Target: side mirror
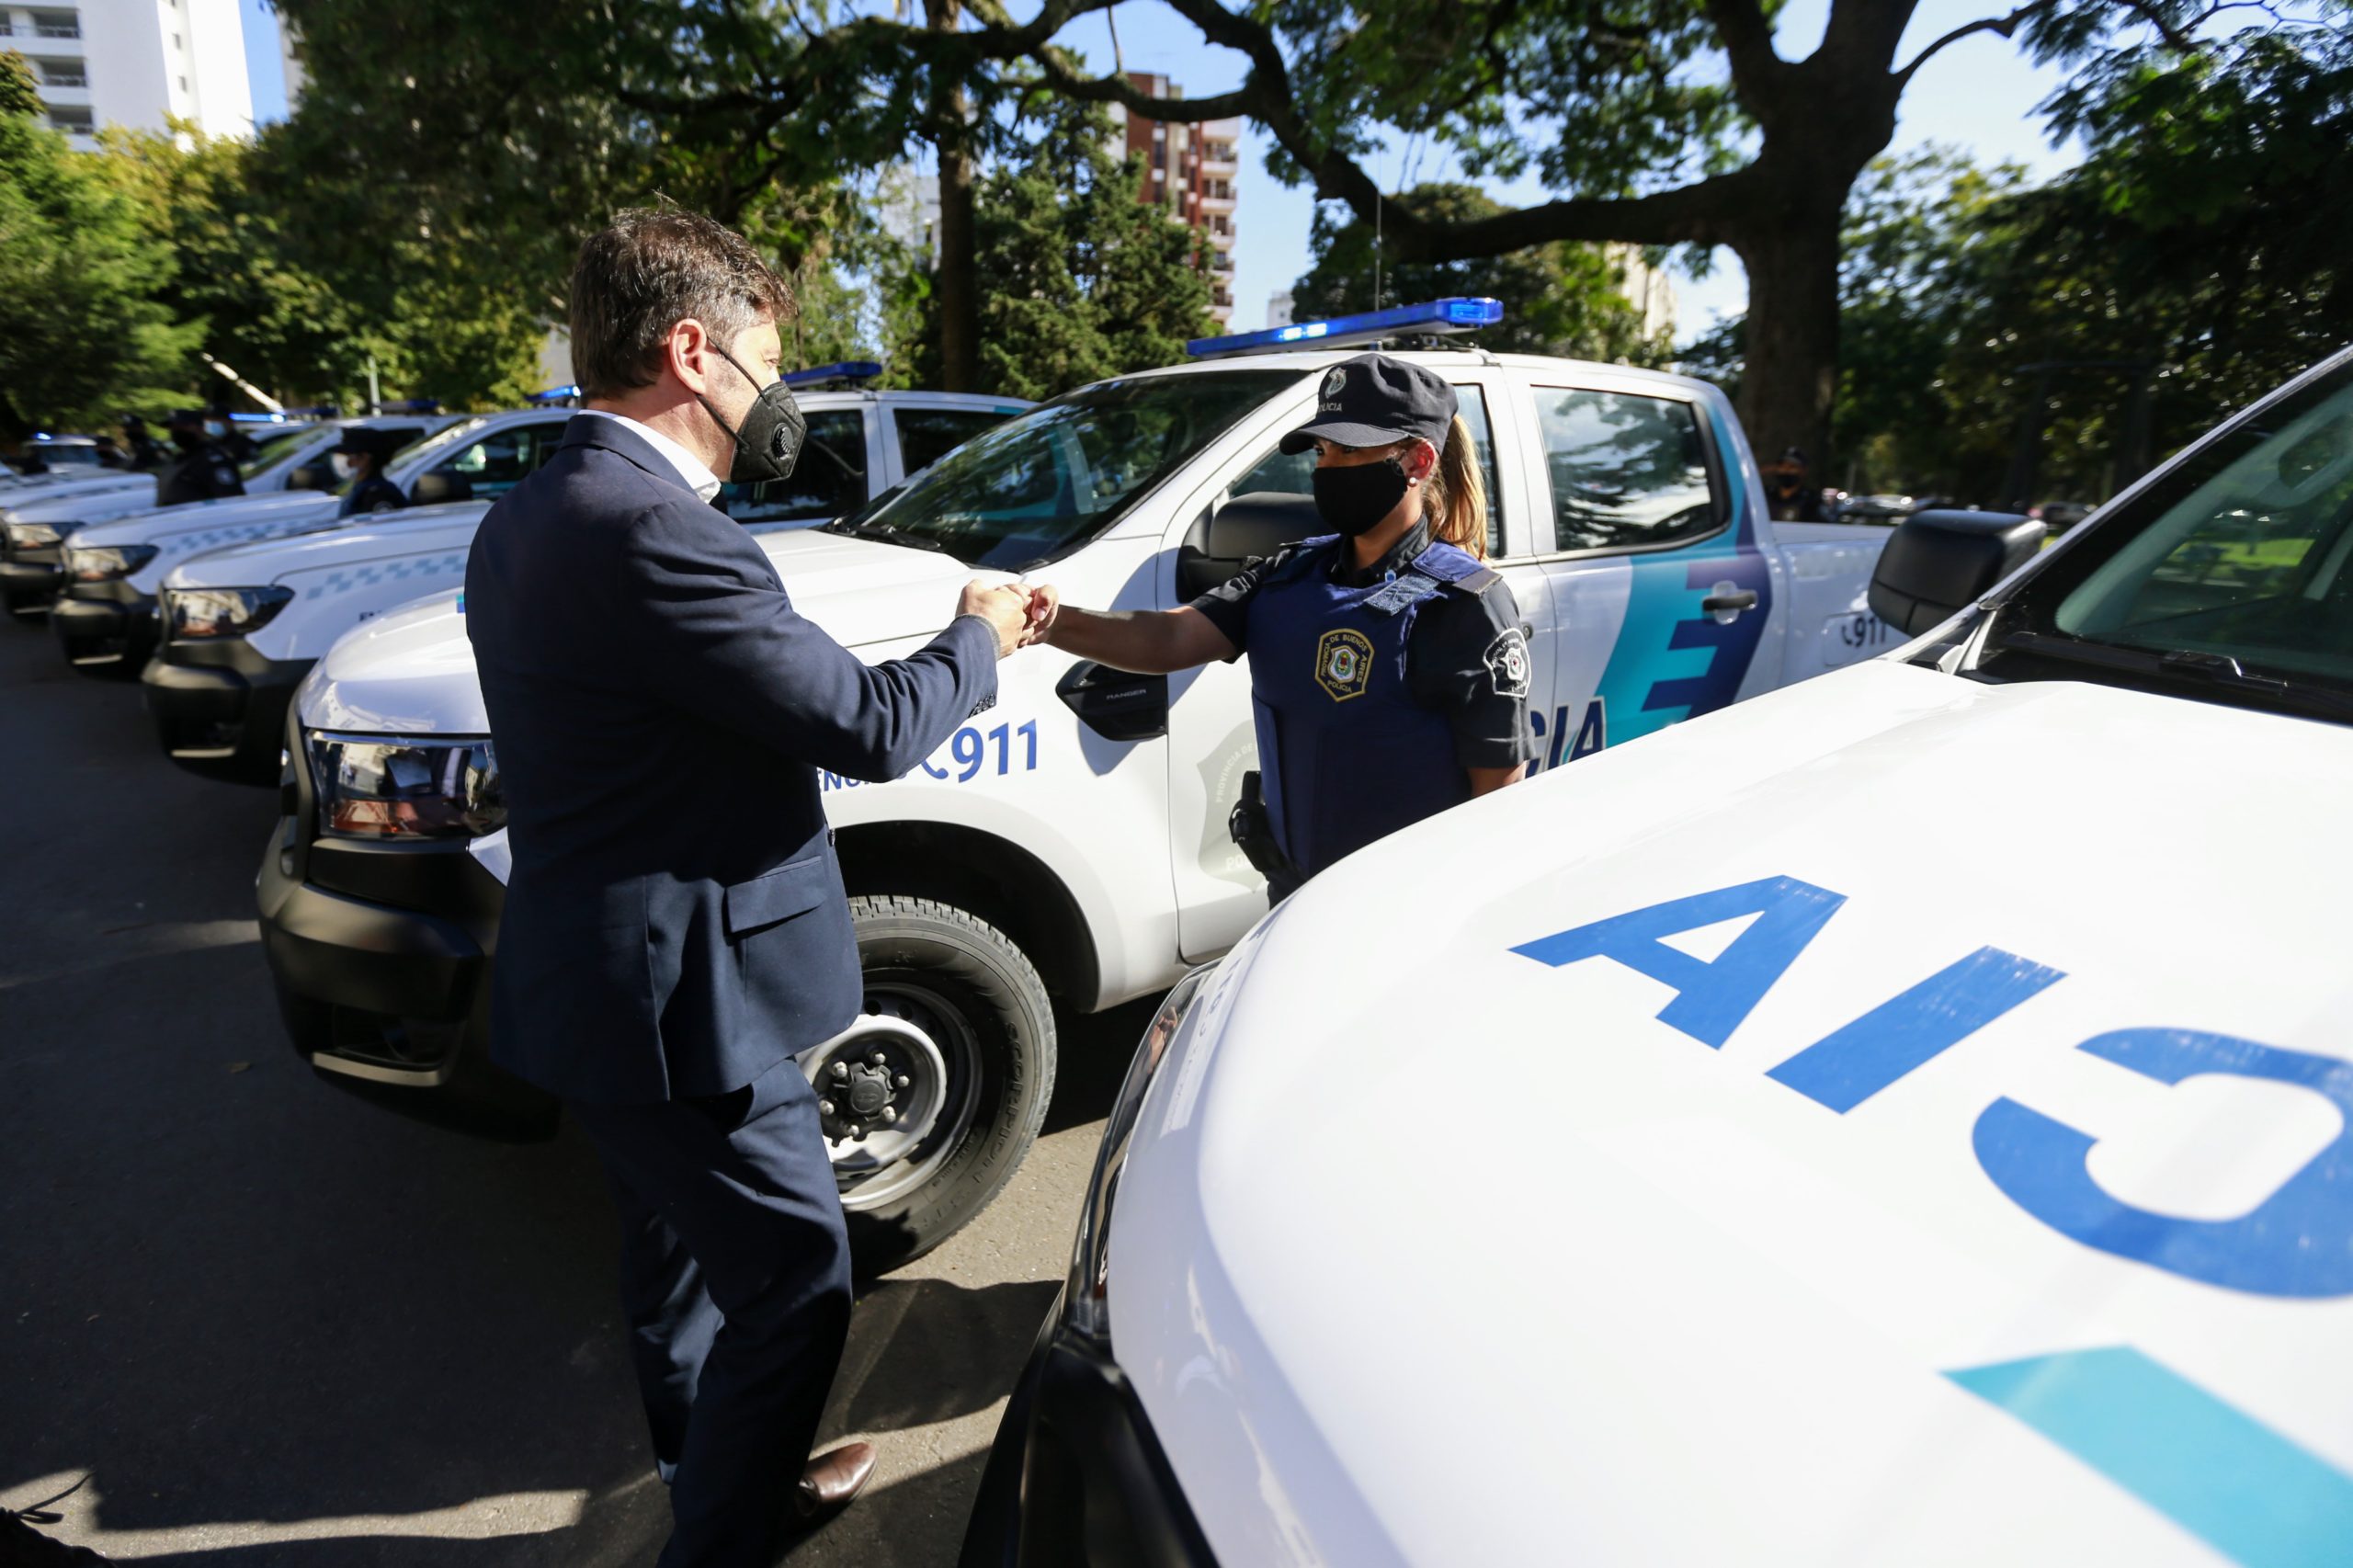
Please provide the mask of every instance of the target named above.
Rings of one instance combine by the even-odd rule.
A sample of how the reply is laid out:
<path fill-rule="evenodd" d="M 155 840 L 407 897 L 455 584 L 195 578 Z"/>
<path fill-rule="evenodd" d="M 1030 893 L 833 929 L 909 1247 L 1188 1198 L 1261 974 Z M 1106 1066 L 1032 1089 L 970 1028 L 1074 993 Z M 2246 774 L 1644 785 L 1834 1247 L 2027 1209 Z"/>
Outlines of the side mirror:
<path fill-rule="evenodd" d="M 2039 551 L 2047 530 L 2041 522 L 2016 514 L 1928 509 L 1914 513 L 1895 528 L 1881 552 L 1867 595 L 1872 613 L 1908 637 L 1925 632 L 1974 601 Z"/>
<path fill-rule="evenodd" d="M 1326 532 L 1311 495 L 1260 492 L 1233 497 L 1197 522 L 1179 550 L 1177 578 L 1179 593 L 1188 600 L 1219 585 L 1239 572 L 1250 558 L 1270 555 L 1286 545 Z"/>
<path fill-rule="evenodd" d="M 438 471 L 429 471 L 417 476 L 411 485 L 409 498 L 412 505 L 423 506 L 473 499 L 472 483 L 461 475 Z"/>
<path fill-rule="evenodd" d="M 322 463 L 313 463 L 297 467 L 289 474 L 286 486 L 289 491 L 330 491 L 337 482 L 332 466 Z"/>

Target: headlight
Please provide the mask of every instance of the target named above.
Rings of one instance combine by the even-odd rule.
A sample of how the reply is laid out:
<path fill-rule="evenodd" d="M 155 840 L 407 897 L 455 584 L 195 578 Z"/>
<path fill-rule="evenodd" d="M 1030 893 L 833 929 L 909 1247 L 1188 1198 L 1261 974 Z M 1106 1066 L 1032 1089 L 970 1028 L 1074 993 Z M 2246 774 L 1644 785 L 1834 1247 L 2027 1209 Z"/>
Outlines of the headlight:
<path fill-rule="evenodd" d="M 37 522 L 10 522 L 6 525 L 6 540 L 10 547 L 16 549 L 32 549 L 51 547 L 60 543 L 62 536 L 60 530 L 52 525 Z"/>
<path fill-rule="evenodd" d="M 1108 1118 L 1093 1176 L 1084 1197 L 1064 1307 L 1065 1324 L 1101 1342 L 1108 1340 L 1108 1236 L 1110 1211 L 1143 1100 L 1153 1080 L 1217 966 L 1213 964 L 1189 971 L 1168 994 L 1145 1032 Z"/>
<path fill-rule="evenodd" d="M 129 545 L 118 547 L 68 547 L 63 557 L 66 572 L 74 581 L 92 582 L 114 580 L 131 576 L 152 562 L 158 553 L 158 547 L 152 545 Z"/>
<path fill-rule="evenodd" d="M 281 586 L 249 588 L 165 589 L 164 599 L 169 632 L 174 639 L 204 639 L 244 636 L 269 622 L 295 596 L 291 589 Z"/>
<path fill-rule="evenodd" d="M 458 839 L 487 834 L 504 825 L 505 811 L 495 763 L 488 739 L 373 738 L 310 732 L 307 738 L 323 834 L 333 837 L 369 839 Z"/>

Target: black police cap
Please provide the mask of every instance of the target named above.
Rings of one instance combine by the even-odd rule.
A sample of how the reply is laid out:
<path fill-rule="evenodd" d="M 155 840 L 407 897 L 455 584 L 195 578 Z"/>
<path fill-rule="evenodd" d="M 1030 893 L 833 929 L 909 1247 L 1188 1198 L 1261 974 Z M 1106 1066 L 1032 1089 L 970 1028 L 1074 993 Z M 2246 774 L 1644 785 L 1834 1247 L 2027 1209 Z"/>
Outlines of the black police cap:
<path fill-rule="evenodd" d="M 1306 450 L 1318 438 L 1350 447 L 1381 447 L 1416 437 L 1442 451 L 1459 404 L 1455 391 L 1444 379 L 1423 368 L 1377 352 L 1358 356 L 1328 369 L 1320 383 L 1316 419 L 1285 436 L 1279 446 L 1285 454 Z"/>
<path fill-rule="evenodd" d="M 421 426 L 380 427 L 358 426 L 348 426 L 344 427 L 335 450 L 338 452 L 388 458 L 423 434 Z"/>

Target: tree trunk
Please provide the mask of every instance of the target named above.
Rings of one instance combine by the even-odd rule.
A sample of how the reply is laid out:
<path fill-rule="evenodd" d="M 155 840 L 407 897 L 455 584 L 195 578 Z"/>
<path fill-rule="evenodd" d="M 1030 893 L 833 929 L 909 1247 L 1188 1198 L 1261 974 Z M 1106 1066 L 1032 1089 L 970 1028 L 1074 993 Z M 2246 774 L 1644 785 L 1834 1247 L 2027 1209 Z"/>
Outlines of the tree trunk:
<path fill-rule="evenodd" d="M 974 288 L 976 241 L 972 159 L 968 149 L 969 103 L 962 87 L 935 74 L 929 117 L 938 165 L 939 213 L 934 289 L 939 334 L 941 390 L 959 392 L 978 391 L 978 301 Z M 933 30 L 955 31 L 960 15 L 960 0 L 926 0 L 926 24 Z"/>
<path fill-rule="evenodd" d="M 1790 446 L 1805 451 L 1815 482 L 1834 472 L 1829 442 L 1831 415 L 1836 389 L 1839 344 L 1838 278 L 1842 187 L 1826 203 L 1790 204 L 1732 241 L 1746 270 L 1749 287 L 1739 412 L 1758 462 L 1770 463 Z"/>

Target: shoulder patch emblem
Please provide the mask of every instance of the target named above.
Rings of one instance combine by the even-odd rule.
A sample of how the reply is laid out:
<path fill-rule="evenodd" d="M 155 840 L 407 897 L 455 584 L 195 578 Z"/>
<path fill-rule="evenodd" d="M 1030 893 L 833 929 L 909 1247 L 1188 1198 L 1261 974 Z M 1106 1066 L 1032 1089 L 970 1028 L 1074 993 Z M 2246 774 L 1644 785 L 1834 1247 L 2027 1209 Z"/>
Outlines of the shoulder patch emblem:
<path fill-rule="evenodd" d="M 1520 631 L 1515 628 L 1501 634 L 1490 644 L 1483 656 L 1494 691 L 1500 696 L 1521 698 L 1529 694 L 1531 683 L 1530 657 L 1526 639 Z"/>
<path fill-rule="evenodd" d="M 1369 685 L 1374 653 L 1370 640 L 1353 629 L 1339 629 L 1325 632 L 1318 642 L 1315 676 L 1317 682 L 1336 703 L 1364 694 Z"/>

